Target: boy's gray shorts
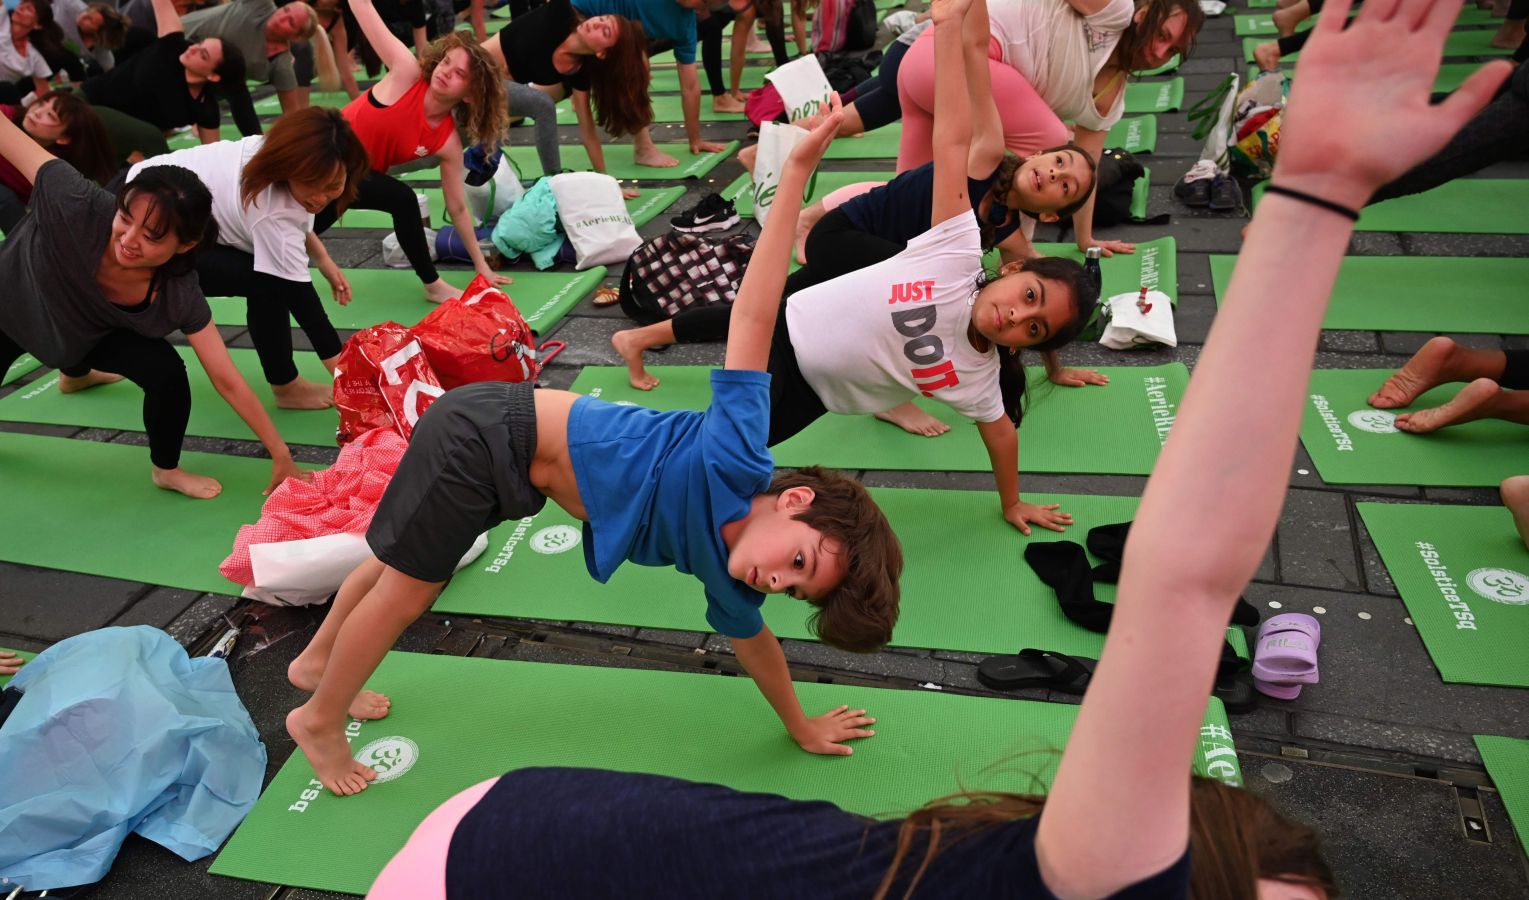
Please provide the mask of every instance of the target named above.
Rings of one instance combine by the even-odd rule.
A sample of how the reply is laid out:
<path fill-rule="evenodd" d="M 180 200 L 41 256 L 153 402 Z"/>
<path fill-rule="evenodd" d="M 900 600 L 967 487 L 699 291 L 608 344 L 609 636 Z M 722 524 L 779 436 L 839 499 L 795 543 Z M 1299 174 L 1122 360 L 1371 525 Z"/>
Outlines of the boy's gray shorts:
<path fill-rule="evenodd" d="M 377 509 L 365 538 L 377 559 L 407 575 L 428 582 L 446 582 L 479 534 L 504 521 L 536 515 L 546 503 L 546 497 L 531 484 L 529 473 L 536 446 L 535 390 L 530 383 L 483 382 L 452 389 L 436 400 L 417 423 L 408 448 Z"/>

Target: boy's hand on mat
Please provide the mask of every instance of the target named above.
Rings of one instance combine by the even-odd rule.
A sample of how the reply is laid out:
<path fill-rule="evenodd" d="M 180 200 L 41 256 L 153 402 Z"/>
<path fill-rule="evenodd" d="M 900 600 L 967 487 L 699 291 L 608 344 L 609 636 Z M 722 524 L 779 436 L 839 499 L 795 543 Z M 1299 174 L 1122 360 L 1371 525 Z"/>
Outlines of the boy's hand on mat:
<path fill-rule="evenodd" d="M 491 286 L 498 287 L 513 283 L 513 278 L 499 274 L 490 269 L 484 269 L 478 270 L 478 274 L 485 278 Z"/>
<path fill-rule="evenodd" d="M 352 298 L 352 291 L 348 280 L 338 265 L 331 260 L 319 265 L 320 272 L 330 284 L 334 299 L 340 306 L 347 306 Z"/>
<path fill-rule="evenodd" d="M 1106 385 L 1110 382 L 1108 376 L 1095 370 L 1069 367 L 1060 369 L 1051 376 L 1052 383 L 1062 386 L 1077 387 L 1089 385 Z"/>
<path fill-rule="evenodd" d="M 1091 246 L 1100 247 L 1102 257 L 1110 257 L 1117 253 L 1126 254 L 1135 254 L 1135 243 L 1116 240 L 1100 240 L 1092 242 Z M 1087 247 L 1079 247 L 1086 252 Z"/>
<path fill-rule="evenodd" d="M 1054 531 L 1061 532 L 1074 523 L 1073 515 L 1059 511 L 1059 504 L 1030 504 L 1021 500 L 1004 509 L 1004 518 L 1026 536 L 1030 536 L 1032 532 L 1030 526 L 1032 524 Z"/>
<path fill-rule="evenodd" d="M 271 481 L 263 492 L 263 496 L 268 496 L 289 477 L 297 478 L 302 481 L 312 483 L 314 472 L 299 469 L 293 459 L 289 458 L 284 461 L 273 461 Z"/>
<path fill-rule="evenodd" d="M 1511 68 L 1499 62 L 1483 66 L 1441 104 L 1430 105 L 1432 85 L 1439 70 L 1443 44 L 1459 13 L 1459 0 L 1389 0 L 1367 3 L 1345 29 L 1351 0 L 1337 0 L 1325 9 L 1301 54 L 1291 95 L 1282 118 L 1281 144 L 1273 181 L 1354 209 L 1364 206 L 1374 191 L 1440 150 L 1490 99 Z"/>
<path fill-rule="evenodd" d="M 690 151 L 692 155 L 697 155 L 721 152 L 726 149 L 726 144 L 710 141 L 699 140 L 690 142 Z"/>
<path fill-rule="evenodd" d="M 852 710 L 847 706 L 842 705 L 822 715 L 806 719 L 805 724 L 790 734 L 802 749 L 810 753 L 830 755 L 852 755 L 853 749 L 841 742 L 873 736 L 875 732 L 864 727 L 875 723 L 875 719 L 867 716 L 864 709 Z"/>
<path fill-rule="evenodd" d="M 0 651 L 0 676 L 5 676 L 14 675 L 25 662 L 18 654 L 10 651 Z"/>

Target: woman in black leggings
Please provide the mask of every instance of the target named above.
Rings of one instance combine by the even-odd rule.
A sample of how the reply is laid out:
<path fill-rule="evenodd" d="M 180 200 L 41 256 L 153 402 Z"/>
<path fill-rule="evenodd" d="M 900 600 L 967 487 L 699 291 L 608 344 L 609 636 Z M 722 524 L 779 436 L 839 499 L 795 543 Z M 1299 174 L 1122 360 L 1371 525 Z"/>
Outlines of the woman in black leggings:
<path fill-rule="evenodd" d="M 130 169 L 129 178 L 152 166 L 179 165 L 197 173 L 213 195 L 219 242 L 198 257 L 197 269 L 203 290 L 209 295 L 246 297 L 248 304 L 248 330 L 279 407 L 299 409 L 321 409 L 333 406 L 332 387 L 300 378 L 295 362 L 289 319 L 295 320 L 328 370 L 333 372 L 342 344 L 322 305 L 309 272 L 309 258 L 331 284 L 336 301 L 343 305 L 350 301 L 349 283 L 312 231 L 314 215 L 335 201 L 342 211 L 353 201 L 369 167 L 366 152 L 339 110 L 311 107 L 281 116 L 266 135 L 199 146 L 147 160 Z"/>
<path fill-rule="evenodd" d="M 789 60 L 785 35 L 782 0 L 723 0 L 712 5 L 706 18 L 698 18 L 697 39 L 700 44 L 702 63 L 713 100 L 713 110 L 719 112 L 742 112 L 747 99 L 741 89 L 741 79 L 746 56 L 748 39 L 752 36 L 756 20 L 763 18 L 775 65 L 779 67 Z M 721 52 L 723 33 L 729 21 L 735 24 L 730 46 L 729 81 L 724 83 Z"/>
<path fill-rule="evenodd" d="M 55 158 L 8 120 L 0 117 L 0 152 L 33 186 L 31 209 L 0 247 L 0 280 L 10 286 L 10 299 L 0 306 L 0 373 L 28 351 L 46 364 L 60 367 L 59 390 L 68 393 L 126 377 L 144 390 L 143 416 L 155 486 L 205 500 L 221 491 L 218 481 L 180 469 L 179 456 L 190 412 L 191 396 L 184 362 L 164 337 L 175 330 L 183 332 L 217 390 L 251 428 L 274 460 L 268 491 L 299 471 L 271 420 L 234 365 L 215 326 L 194 272 L 198 256 L 217 239 L 211 194 L 192 172 L 176 167 L 159 167 L 131 181 L 116 198 Z"/>

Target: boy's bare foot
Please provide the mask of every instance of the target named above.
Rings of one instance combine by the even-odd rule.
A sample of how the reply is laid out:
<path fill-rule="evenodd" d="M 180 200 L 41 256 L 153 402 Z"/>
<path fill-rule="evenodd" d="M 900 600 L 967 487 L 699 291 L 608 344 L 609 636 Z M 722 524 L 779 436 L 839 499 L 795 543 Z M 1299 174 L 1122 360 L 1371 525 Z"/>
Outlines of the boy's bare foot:
<path fill-rule="evenodd" d="M 740 150 L 737 157 L 740 163 L 752 177 L 758 152 L 758 145 L 755 144 Z"/>
<path fill-rule="evenodd" d="M 123 381 L 124 375 L 104 372 L 92 369 L 85 376 L 70 376 L 61 372 L 59 376 L 59 393 L 68 394 L 87 389 L 98 385 Z"/>
<path fill-rule="evenodd" d="M 210 499 L 216 497 L 221 491 L 221 484 L 213 478 L 188 472 L 178 467 L 173 469 L 163 469 L 155 466 L 151 475 L 153 483 L 159 488 L 177 492 L 194 499 Z"/>
<path fill-rule="evenodd" d="M 827 213 L 822 202 L 814 202 L 800 212 L 796 227 L 794 245 L 795 261 L 801 265 L 806 265 L 805 241 L 816 223 Z"/>
<path fill-rule="evenodd" d="M 1526 546 L 1529 547 L 1529 475 L 1512 476 L 1503 481 L 1500 487 L 1502 501 L 1512 514 L 1518 531 Z"/>
<path fill-rule="evenodd" d="M 315 383 L 300 376 L 285 385 L 270 385 L 278 408 L 304 410 L 318 410 L 330 408 L 334 406 L 333 389 L 331 385 Z"/>
<path fill-rule="evenodd" d="M 1369 398 L 1369 404 L 1373 407 L 1383 409 L 1399 408 L 1409 406 L 1423 393 L 1449 380 L 1446 374 L 1451 358 L 1457 346 L 1453 340 L 1447 337 L 1439 336 L 1431 339 L 1396 373 L 1387 380 L 1378 391 Z"/>
<path fill-rule="evenodd" d="M 631 329 L 616 332 L 611 339 L 613 347 L 627 365 L 630 384 L 635 388 L 645 391 L 651 390 L 659 384 L 660 380 L 646 371 L 643 358 L 643 349 L 634 339 L 632 333 L 635 329 Z"/>
<path fill-rule="evenodd" d="M 427 302 L 442 303 L 460 296 L 461 291 L 444 279 L 437 279 L 436 281 L 423 285 L 423 291 Z"/>
<path fill-rule="evenodd" d="M 348 708 L 348 716 L 360 720 L 373 720 L 386 717 L 390 710 L 391 700 L 385 695 L 371 690 L 361 690 Z M 288 671 L 289 682 L 299 689 L 310 693 L 317 689 L 323 672 L 322 663 L 309 659 L 306 650 L 289 664 Z"/>
<path fill-rule="evenodd" d="M 1254 52 L 1255 63 L 1261 71 L 1274 71 L 1277 67 L 1281 58 L 1278 42 L 1271 41 L 1255 45 Z"/>
<path fill-rule="evenodd" d="M 323 786 L 341 797 L 355 794 L 365 789 L 370 781 L 376 778 L 376 772 L 353 758 L 342 727 L 324 729 L 312 727 L 308 722 L 306 705 L 292 710 L 286 718 L 287 731 L 305 755 Z"/>
<path fill-rule="evenodd" d="M 729 94 L 715 95 L 712 100 L 712 108 L 714 112 L 737 113 L 744 112 L 746 104 Z"/>
<path fill-rule="evenodd" d="M 1486 415 L 1486 407 L 1503 392 L 1497 383 L 1487 378 L 1480 378 L 1467 384 L 1455 397 L 1440 406 L 1398 415 L 1394 423 L 1401 430 L 1416 434 L 1425 434 L 1448 426 L 1476 420 Z"/>
<path fill-rule="evenodd" d="M 678 159 L 660 150 L 654 144 L 634 149 L 634 163 L 638 165 L 657 168 L 669 168 L 678 166 Z"/>
<path fill-rule="evenodd" d="M 909 433 L 932 437 L 940 435 L 950 430 L 950 426 L 909 402 L 900 405 L 888 411 L 876 413 L 875 418 L 897 425 Z"/>

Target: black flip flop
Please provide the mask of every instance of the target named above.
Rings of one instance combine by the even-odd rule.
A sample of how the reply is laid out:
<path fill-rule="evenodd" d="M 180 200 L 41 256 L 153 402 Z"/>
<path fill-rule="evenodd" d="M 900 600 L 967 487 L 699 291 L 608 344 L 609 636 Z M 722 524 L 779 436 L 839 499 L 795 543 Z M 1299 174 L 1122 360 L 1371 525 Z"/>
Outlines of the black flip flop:
<path fill-rule="evenodd" d="M 977 677 L 984 685 L 995 690 L 1006 691 L 1027 688 L 1045 688 L 1062 693 L 1077 695 L 1083 694 L 1097 665 L 1096 660 L 1033 648 L 1025 648 L 1016 655 L 998 655 L 986 658 L 978 664 Z"/>
<path fill-rule="evenodd" d="M 1231 673 L 1218 674 L 1212 695 L 1221 700 L 1227 715 L 1242 715 L 1253 711 L 1259 707 L 1259 694 L 1247 679 Z"/>

